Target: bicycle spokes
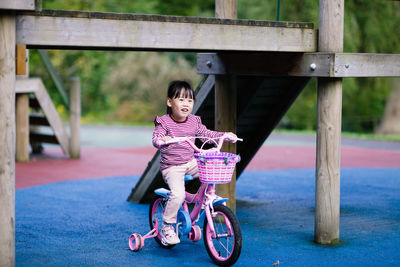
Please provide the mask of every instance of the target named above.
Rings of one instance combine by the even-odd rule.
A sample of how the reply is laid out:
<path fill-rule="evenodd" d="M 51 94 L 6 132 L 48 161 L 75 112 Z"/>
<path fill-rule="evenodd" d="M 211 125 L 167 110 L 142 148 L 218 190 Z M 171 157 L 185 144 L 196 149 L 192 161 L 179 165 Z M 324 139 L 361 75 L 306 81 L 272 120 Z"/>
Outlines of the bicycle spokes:
<path fill-rule="evenodd" d="M 208 253 L 212 260 L 219 265 L 231 265 L 236 262 L 240 254 L 242 243 L 240 227 L 236 217 L 228 207 L 222 205 L 214 206 L 214 212 L 208 216 L 204 224 L 204 242 Z"/>
<path fill-rule="evenodd" d="M 166 248 L 170 248 L 174 246 L 174 245 L 165 244 L 162 242 L 162 238 L 160 233 L 161 229 L 161 225 L 163 220 L 163 216 L 167 202 L 167 200 L 160 196 L 156 196 L 152 201 L 150 205 L 150 211 L 149 218 L 150 228 L 152 229 L 156 226 L 155 223 L 156 219 L 159 222 L 157 226 L 158 230 L 157 232 L 158 232 L 157 236 L 154 237 L 157 243 L 159 243 L 162 247 Z"/>
<path fill-rule="evenodd" d="M 230 228 L 229 219 L 228 221 L 225 215 L 220 213 L 216 213 L 214 218 L 213 218 L 215 233 L 215 238 L 211 238 L 214 246 L 220 257 L 224 258 L 228 258 L 230 255 L 232 247 L 233 249 L 234 240 L 234 236 L 232 236 L 232 231 Z"/>

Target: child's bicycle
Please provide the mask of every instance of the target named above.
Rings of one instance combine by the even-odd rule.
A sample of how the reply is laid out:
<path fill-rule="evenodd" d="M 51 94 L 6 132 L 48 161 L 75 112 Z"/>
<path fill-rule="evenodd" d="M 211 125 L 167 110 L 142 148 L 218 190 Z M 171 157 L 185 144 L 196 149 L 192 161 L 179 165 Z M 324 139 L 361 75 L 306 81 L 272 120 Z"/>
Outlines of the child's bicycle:
<path fill-rule="evenodd" d="M 202 236 L 202 232 L 200 227 L 195 223 L 201 223 L 204 219 L 203 228 L 203 239 L 207 252 L 216 265 L 227 266 L 234 264 L 240 256 L 242 245 L 242 236 L 239 222 L 236 216 L 226 205 L 227 198 L 217 198 L 215 191 L 215 184 L 220 183 L 227 183 L 231 181 L 232 176 L 236 163 L 240 161 L 240 156 L 233 154 L 220 151 L 223 141 L 228 137 L 225 135 L 219 138 L 218 144 L 214 139 L 208 139 L 205 143 L 211 140 L 218 146 L 208 150 L 202 150 L 204 144 L 199 150 L 191 139 L 195 138 L 183 137 L 173 138 L 165 143 L 168 144 L 185 141 L 189 143 L 198 153 L 194 153 L 197 160 L 199 171 L 199 178 L 201 185 L 196 194 L 185 192 L 186 196 L 183 204 L 178 213 L 176 227 L 176 231 L 181 237 L 187 235 L 190 240 L 195 242 L 200 240 Z M 129 239 L 129 246 L 131 250 L 136 251 L 140 250 L 144 245 L 144 240 L 148 238 L 154 238 L 159 245 L 164 248 L 171 248 L 176 245 L 170 245 L 163 242 L 160 234 L 162 219 L 165 207 L 169 197 L 170 191 L 164 188 L 160 188 L 155 190 L 156 195 L 153 199 L 150 205 L 149 216 L 150 232 L 144 236 L 136 233 L 132 234 Z M 194 203 L 193 209 L 189 211 L 189 203 Z M 185 180 L 193 180 L 191 176 L 185 176 Z M 238 138 L 234 142 L 243 140 Z"/>

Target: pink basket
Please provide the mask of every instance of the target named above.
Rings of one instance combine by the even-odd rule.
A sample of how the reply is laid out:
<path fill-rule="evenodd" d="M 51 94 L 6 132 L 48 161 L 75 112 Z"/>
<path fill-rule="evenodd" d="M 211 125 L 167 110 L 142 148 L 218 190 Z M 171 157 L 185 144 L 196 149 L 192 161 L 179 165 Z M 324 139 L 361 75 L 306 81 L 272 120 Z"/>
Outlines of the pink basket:
<path fill-rule="evenodd" d="M 194 155 L 196 159 L 198 164 L 199 174 L 199 180 L 203 183 L 211 183 L 215 184 L 228 183 L 231 181 L 232 176 L 236 163 L 240 161 L 240 156 L 235 154 L 224 152 L 217 153 L 195 153 Z"/>

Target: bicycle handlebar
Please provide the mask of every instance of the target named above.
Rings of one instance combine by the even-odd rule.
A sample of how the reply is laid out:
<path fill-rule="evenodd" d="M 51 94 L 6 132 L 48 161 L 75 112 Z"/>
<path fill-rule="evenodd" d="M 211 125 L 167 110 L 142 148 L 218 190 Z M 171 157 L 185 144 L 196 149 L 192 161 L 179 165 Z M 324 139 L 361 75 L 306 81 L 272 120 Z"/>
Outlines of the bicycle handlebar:
<path fill-rule="evenodd" d="M 220 152 L 220 150 L 224 141 L 224 140 L 233 141 L 233 143 L 237 142 L 238 141 L 243 141 L 243 139 L 241 138 L 231 138 L 234 137 L 230 135 L 226 133 L 220 137 L 212 138 L 198 136 L 200 137 L 175 137 L 163 143 L 166 145 L 185 141 L 188 142 L 191 147 L 197 152 L 205 152 L 205 151 L 209 153 L 216 152 Z M 195 139 L 196 138 L 200 138 L 207 139 L 200 148 L 197 147 L 191 139 Z M 208 141 L 213 141 L 216 145 L 216 147 L 214 148 L 209 149 L 205 150 L 202 149 L 205 143 L 210 142 Z M 218 142 L 215 141 L 215 139 L 218 139 Z"/>

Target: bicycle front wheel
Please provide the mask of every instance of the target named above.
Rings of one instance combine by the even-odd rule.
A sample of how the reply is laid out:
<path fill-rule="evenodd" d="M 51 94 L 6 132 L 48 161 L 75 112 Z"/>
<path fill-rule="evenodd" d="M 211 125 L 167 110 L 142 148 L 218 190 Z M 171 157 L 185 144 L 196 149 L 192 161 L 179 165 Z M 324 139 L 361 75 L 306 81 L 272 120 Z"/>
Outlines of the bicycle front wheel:
<path fill-rule="evenodd" d="M 204 242 L 207 252 L 215 264 L 222 266 L 229 266 L 234 264 L 240 256 L 242 245 L 242 236 L 239 221 L 232 211 L 227 207 L 223 205 L 216 205 L 214 208 L 214 214 L 212 214 L 212 222 L 205 219 L 203 229 Z M 210 223 L 214 224 L 215 233 L 214 237 L 211 230 Z"/>
<path fill-rule="evenodd" d="M 158 195 L 156 196 L 155 196 L 151 202 L 149 210 L 149 219 L 150 229 L 154 229 L 154 223 L 156 218 L 158 222 L 158 228 L 159 234 L 156 236 L 154 238 L 159 245 L 164 248 L 168 248 L 169 249 L 175 246 L 176 245 L 171 245 L 165 244 L 161 241 L 162 239 L 160 232 L 161 232 L 161 227 L 163 220 L 163 216 L 165 209 L 167 201 L 168 200 Z"/>

